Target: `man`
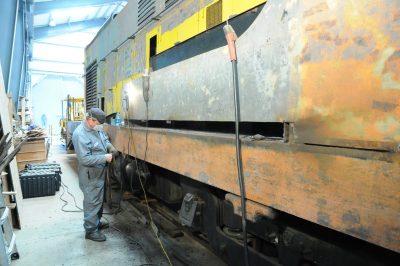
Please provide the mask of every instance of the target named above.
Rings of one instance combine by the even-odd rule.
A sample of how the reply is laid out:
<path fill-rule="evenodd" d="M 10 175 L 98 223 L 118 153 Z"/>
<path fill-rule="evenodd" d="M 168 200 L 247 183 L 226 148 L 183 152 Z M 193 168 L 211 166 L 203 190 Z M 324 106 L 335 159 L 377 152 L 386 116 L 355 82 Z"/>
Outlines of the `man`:
<path fill-rule="evenodd" d="M 106 236 L 99 231 L 108 227 L 108 223 L 100 220 L 102 216 L 105 178 L 107 169 L 106 165 L 112 161 L 112 153 L 117 152 L 114 148 L 103 131 L 98 127 L 105 122 L 105 114 L 100 108 L 93 108 L 88 111 L 85 119 L 76 129 L 73 134 L 72 139 L 79 165 L 78 167 L 79 185 L 84 195 L 83 207 L 84 215 L 84 226 L 86 233 L 84 238 L 96 241 L 106 241 Z"/>

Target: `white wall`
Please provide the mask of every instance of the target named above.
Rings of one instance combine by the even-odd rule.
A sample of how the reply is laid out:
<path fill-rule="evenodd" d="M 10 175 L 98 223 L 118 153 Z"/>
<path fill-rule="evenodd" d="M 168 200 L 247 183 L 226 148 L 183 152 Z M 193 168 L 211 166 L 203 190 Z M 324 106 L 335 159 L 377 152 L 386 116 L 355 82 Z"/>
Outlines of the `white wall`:
<path fill-rule="evenodd" d="M 31 88 L 31 101 L 33 117 L 33 122 L 37 125 L 48 130 L 51 124 L 53 135 L 60 135 L 60 126 L 59 122 L 62 115 L 62 100 L 66 99 L 68 94 L 72 97 L 84 97 L 84 93 L 83 78 L 56 76 L 49 75 Z M 42 117 L 46 117 L 47 121 L 46 125 L 43 124 Z M 65 109 L 64 114 L 65 116 Z"/>

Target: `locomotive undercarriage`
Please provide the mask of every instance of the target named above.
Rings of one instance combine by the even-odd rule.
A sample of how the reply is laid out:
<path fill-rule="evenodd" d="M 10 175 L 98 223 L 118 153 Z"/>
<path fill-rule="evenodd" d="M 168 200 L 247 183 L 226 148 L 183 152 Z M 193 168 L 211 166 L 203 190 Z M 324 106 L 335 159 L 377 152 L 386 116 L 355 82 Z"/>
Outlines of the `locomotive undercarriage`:
<path fill-rule="evenodd" d="M 143 187 L 150 197 L 168 208 L 183 231 L 196 237 L 199 241 L 208 245 L 216 255 L 222 259 L 229 265 L 243 265 L 243 236 L 241 232 L 241 217 L 231 199 L 237 196 L 221 189 L 211 186 L 145 161 L 146 155 L 141 159 L 128 155 L 133 152 L 128 150 L 118 156 L 112 165 L 110 177 L 114 184 L 113 189 L 120 192 L 128 191 L 138 198 L 143 198 Z M 390 265 L 399 260 L 399 255 L 393 252 L 286 213 L 264 206 L 271 211 L 266 214 L 254 214 L 248 217 L 248 229 L 249 261 L 250 265 L 385 265 Z M 285 131 L 276 130 L 283 137 L 274 136 L 275 140 L 285 142 Z"/>

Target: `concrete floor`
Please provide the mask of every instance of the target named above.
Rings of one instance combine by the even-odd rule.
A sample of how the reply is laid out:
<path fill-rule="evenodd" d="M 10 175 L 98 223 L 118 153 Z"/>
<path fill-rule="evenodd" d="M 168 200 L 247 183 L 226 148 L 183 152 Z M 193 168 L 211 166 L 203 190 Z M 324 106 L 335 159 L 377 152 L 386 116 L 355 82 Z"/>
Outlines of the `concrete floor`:
<path fill-rule="evenodd" d="M 97 265 L 169 265 L 156 239 L 146 226 L 137 222 L 138 220 L 130 209 L 130 204 L 123 202 L 123 211 L 115 215 L 105 215 L 112 226 L 104 231 L 108 241 L 98 243 L 84 239 L 83 219 L 83 212 L 77 212 L 73 213 L 60 211 L 63 203 L 60 199 L 62 187 L 54 196 L 26 199 L 19 203 L 19 211 L 22 229 L 16 230 L 17 246 L 20 258 L 12 261 L 11 265 Z M 185 248 L 184 255 L 175 256 L 180 251 L 167 245 L 172 242 L 162 235 L 161 239 L 166 245 L 166 249 L 174 265 L 223 265 L 223 263 L 205 248 L 197 243 L 193 243 L 185 237 L 172 240 Z M 62 145 L 59 143 L 52 146 L 49 156 L 49 161 L 55 161 L 61 164 L 63 173 L 62 180 L 69 188 L 71 193 L 75 195 L 78 206 L 82 206 L 83 195 L 79 188 L 76 171 L 77 165 L 75 154 L 67 154 Z M 64 209 L 71 210 L 76 210 L 72 197 L 66 193 L 62 196 L 70 203 Z"/>

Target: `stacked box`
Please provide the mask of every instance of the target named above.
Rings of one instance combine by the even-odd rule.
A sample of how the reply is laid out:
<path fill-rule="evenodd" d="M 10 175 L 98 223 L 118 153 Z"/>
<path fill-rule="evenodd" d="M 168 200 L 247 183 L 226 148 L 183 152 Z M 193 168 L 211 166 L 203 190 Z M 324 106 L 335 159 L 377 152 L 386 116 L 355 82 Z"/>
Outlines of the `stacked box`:
<path fill-rule="evenodd" d="M 24 171 L 31 170 L 43 170 L 54 171 L 56 175 L 56 191 L 59 191 L 59 189 L 61 185 L 61 175 L 62 173 L 60 164 L 56 163 L 37 163 L 35 164 L 27 164 Z"/>
<path fill-rule="evenodd" d="M 53 162 L 51 163 L 47 162 L 45 163 L 35 163 L 27 164 L 25 167 L 25 168 L 30 169 L 40 168 L 47 167 L 55 167 L 60 169 L 61 172 L 61 167 L 59 163 Z"/>
<path fill-rule="evenodd" d="M 29 198 L 46 196 L 55 195 L 56 189 L 56 184 L 57 176 L 55 172 L 53 171 L 38 169 L 40 170 L 27 170 L 20 172 L 20 179 L 23 198 Z"/>

